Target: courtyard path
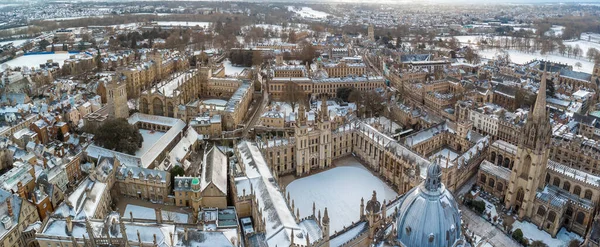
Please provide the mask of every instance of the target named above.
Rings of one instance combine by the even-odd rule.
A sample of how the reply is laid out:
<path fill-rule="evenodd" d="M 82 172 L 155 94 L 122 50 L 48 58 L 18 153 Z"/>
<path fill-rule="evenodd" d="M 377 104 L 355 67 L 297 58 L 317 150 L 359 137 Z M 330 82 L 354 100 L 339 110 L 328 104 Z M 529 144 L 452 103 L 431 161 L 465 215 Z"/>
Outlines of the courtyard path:
<path fill-rule="evenodd" d="M 482 237 L 482 242 L 486 241 L 495 247 L 508 247 L 521 246 L 512 239 L 490 223 L 463 205 L 459 203 L 459 207 L 462 212 L 464 222 L 468 224 L 468 228 L 476 234 Z"/>

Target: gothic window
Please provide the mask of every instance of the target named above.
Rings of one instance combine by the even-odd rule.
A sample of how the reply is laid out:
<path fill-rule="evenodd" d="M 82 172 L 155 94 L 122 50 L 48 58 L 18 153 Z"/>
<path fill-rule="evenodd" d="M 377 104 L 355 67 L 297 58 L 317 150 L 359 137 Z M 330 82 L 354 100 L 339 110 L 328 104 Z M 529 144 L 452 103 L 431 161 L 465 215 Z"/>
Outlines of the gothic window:
<path fill-rule="evenodd" d="M 495 184 L 495 180 L 493 179 L 489 179 L 488 184 L 489 186 L 493 188 Z"/>
<path fill-rule="evenodd" d="M 480 179 L 481 182 L 485 184 L 486 182 L 486 175 L 485 174 L 481 174 Z"/>
<path fill-rule="evenodd" d="M 550 211 L 548 215 L 547 220 L 551 222 L 554 222 L 556 218 L 556 213 L 554 211 Z"/>
<path fill-rule="evenodd" d="M 553 180 L 553 185 L 557 187 L 560 187 L 560 179 L 557 177 L 556 176 Z"/>
<path fill-rule="evenodd" d="M 563 185 L 563 189 L 567 191 L 570 191 L 570 183 L 567 181 L 565 181 Z"/>
<path fill-rule="evenodd" d="M 544 207 L 542 206 L 540 206 L 537 211 L 537 215 L 541 216 L 543 217 L 546 213 L 546 211 Z"/>
<path fill-rule="evenodd" d="M 588 189 L 585 191 L 585 193 L 584 198 L 590 200 L 592 199 L 592 191 Z"/>
<path fill-rule="evenodd" d="M 498 182 L 496 186 L 497 191 L 498 191 L 502 192 L 503 190 L 503 186 L 504 188 L 503 183 Z"/>
<path fill-rule="evenodd" d="M 581 224 L 579 225 L 583 225 L 584 223 L 585 218 L 585 214 L 582 212 L 578 212 L 576 218 L 576 223 Z"/>
<path fill-rule="evenodd" d="M 579 198 L 581 195 L 581 187 L 577 185 L 575 185 L 573 192 L 573 194 L 578 196 Z"/>
<path fill-rule="evenodd" d="M 574 216 L 573 215 L 573 211 L 572 208 L 568 207 L 567 208 L 565 214 L 570 217 Z"/>
<path fill-rule="evenodd" d="M 528 178 L 530 166 L 531 166 L 531 158 L 528 154 L 528 156 L 526 156 L 523 162 L 521 167 L 521 171 L 520 176 L 523 178 Z"/>

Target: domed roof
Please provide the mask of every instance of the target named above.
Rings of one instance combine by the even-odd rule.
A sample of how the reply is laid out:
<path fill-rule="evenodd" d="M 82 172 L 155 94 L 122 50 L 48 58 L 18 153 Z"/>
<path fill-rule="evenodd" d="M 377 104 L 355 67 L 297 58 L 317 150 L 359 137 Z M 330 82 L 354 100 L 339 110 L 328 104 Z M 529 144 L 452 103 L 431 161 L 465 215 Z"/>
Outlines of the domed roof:
<path fill-rule="evenodd" d="M 436 162 L 432 162 L 427 171 L 427 178 L 423 183 L 406 193 L 400 204 L 396 220 L 397 228 L 397 240 L 404 246 L 433 246 L 437 247 L 448 246 L 457 246 L 462 245 L 461 218 L 456 202 L 451 194 L 441 182 L 441 166 Z"/>
<path fill-rule="evenodd" d="M 381 207 L 381 203 L 377 200 L 376 193 L 376 191 L 373 191 L 372 198 L 367 202 L 366 209 L 367 212 L 375 214 L 380 212 Z"/>

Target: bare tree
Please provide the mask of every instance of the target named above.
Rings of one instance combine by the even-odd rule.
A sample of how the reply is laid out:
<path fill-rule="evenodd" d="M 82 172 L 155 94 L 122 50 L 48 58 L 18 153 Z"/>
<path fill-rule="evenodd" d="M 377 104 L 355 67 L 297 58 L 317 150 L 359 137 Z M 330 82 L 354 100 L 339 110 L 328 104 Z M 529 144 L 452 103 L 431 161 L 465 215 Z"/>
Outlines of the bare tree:
<path fill-rule="evenodd" d="M 285 102 L 289 104 L 292 108 L 292 111 L 295 112 L 295 108 L 306 100 L 306 95 L 301 86 L 294 82 L 290 82 L 285 85 L 284 90 L 282 97 Z"/>
<path fill-rule="evenodd" d="M 576 62 L 575 64 L 575 68 L 576 67 L 579 69 L 581 69 L 582 65 L 582 63 L 580 62 Z"/>
<path fill-rule="evenodd" d="M 591 61 L 598 55 L 598 50 L 592 47 L 591 47 L 587 50 L 586 55 L 586 56 L 590 62 Z"/>

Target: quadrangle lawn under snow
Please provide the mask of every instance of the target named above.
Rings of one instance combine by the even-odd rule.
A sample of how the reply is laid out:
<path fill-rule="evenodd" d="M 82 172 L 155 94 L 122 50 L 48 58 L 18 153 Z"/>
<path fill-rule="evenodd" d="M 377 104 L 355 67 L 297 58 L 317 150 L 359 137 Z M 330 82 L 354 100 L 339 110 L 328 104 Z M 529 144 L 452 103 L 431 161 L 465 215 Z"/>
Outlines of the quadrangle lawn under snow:
<path fill-rule="evenodd" d="M 140 157 L 144 155 L 152 146 L 156 144 L 161 137 L 166 133 L 164 132 L 147 130 L 143 129 L 139 130 L 143 138 L 142 147 L 136 151 L 135 155 L 136 157 Z"/>
<path fill-rule="evenodd" d="M 366 205 L 371 198 L 373 190 L 377 191 L 377 199 L 382 203 L 385 198 L 388 201 L 397 197 L 398 195 L 394 190 L 374 175 L 355 158 L 352 155 L 333 162 L 337 167 L 306 177 L 297 179 L 290 183 L 286 188 L 294 202 L 296 207 L 299 208 L 301 218 L 308 216 L 312 214 L 312 206 L 314 201 L 316 205 L 316 211 L 321 210 L 322 215 L 325 207 L 327 207 L 330 219 L 330 234 L 342 230 L 344 226 L 349 226 L 353 222 L 358 221 L 360 216 L 360 201 L 363 197 Z"/>
<path fill-rule="evenodd" d="M 561 228 L 556 237 L 557 238 L 552 238 L 550 234 L 542 230 L 539 230 L 536 225 L 529 222 L 523 221 L 514 221 L 512 230 L 521 229 L 524 237 L 529 239 L 530 243 L 535 240 L 540 240 L 547 244 L 550 247 L 559 247 L 568 246 L 568 244 L 571 240 L 576 239 L 583 242 L 583 238 L 575 233 L 569 232 L 564 228 Z"/>
<path fill-rule="evenodd" d="M 156 220 L 156 215 L 155 210 L 156 209 L 152 208 L 128 204 L 123 214 L 123 218 L 130 219 L 130 211 L 134 219 Z M 162 210 L 161 214 L 163 219 L 163 220 L 174 221 L 178 223 L 188 223 L 188 215 L 184 213 L 180 213 Z"/>

